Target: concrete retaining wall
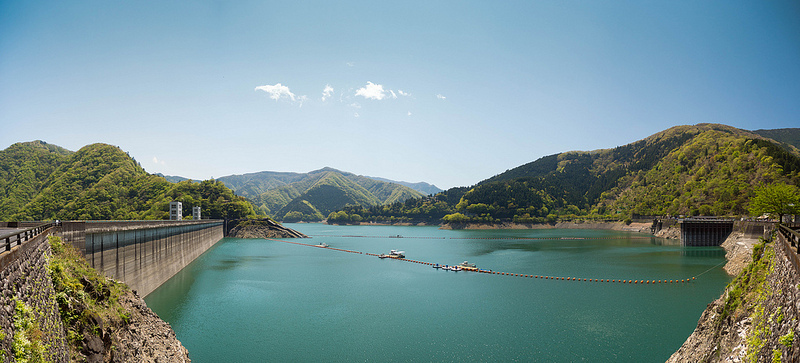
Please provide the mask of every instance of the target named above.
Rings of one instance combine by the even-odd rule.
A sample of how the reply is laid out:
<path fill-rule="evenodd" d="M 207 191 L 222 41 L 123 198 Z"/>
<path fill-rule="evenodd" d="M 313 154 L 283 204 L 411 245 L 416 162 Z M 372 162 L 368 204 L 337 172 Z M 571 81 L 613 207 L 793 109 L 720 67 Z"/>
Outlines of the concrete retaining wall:
<path fill-rule="evenodd" d="M 0 297 L 0 326 L 2 330 L 0 342 L 0 361 L 5 362 L 13 362 L 11 350 L 14 332 L 13 318 L 15 313 L 15 298 L 24 303 L 32 312 L 42 333 L 43 342 L 48 346 L 47 353 L 47 360 L 53 362 L 69 362 L 69 355 L 64 330 L 57 306 L 55 302 L 53 285 L 47 269 L 47 258 L 53 254 L 46 239 L 52 229 L 0 255 L 0 280 L 2 284 L 2 293 Z"/>

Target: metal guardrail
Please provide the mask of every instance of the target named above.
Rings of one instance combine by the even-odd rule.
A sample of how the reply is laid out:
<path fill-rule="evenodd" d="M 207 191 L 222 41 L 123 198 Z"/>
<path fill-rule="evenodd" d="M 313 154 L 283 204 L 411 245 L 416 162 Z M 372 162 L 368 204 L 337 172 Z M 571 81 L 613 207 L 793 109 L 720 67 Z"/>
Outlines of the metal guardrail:
<path fill-rule="evenodd" d="M 54 222 L 44 223 L 35 227 L 0 235 L 0 240 L 4 248 L 0 249 L 0 253 L 10 251 L 15 244 L 15 242 L 17 246 L 33 238 L 47 229 L 56 225 L 55 221 Z"/>
<path fill-rule="evenodd" d="M 794 230 L 780 223 L 779 227 L 779 231 L 784 237 L 791 245 L 795 249 L 796 253 L 800 253 L 800 232 Z"/>
<path fill-rule="evenodd" d="M 798 253 L 800 253 L 800 233 L 782 224 L 778 224 L 778 233 L 783 241 L 782 245 L 784 246 L 787 254 L 795 268 L 796 271 L 800 272 L 800 257 L 798 257 Z"/>

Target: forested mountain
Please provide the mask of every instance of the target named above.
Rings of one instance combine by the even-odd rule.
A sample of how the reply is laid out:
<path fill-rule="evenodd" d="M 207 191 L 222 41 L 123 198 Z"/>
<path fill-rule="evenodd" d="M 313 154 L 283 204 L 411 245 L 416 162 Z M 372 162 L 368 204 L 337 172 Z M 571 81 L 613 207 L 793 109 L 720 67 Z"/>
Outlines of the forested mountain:
<path fill-rule="evenodd" d="M 772 139 L 781 143 L 787 144 L 792 146 L 796 148 L 800 148 L 800 128 L 786 128 L 782 129 L 759 129 L 752 132 L 764 137 Z"/>
<path fill-rule="evenodd" d="M 59 165 L 68 159 L 72 152 L 57 146 L 40 141 L 35 141 L 14 144 L 0 152 L 0 220 L 15 213 L 34 198 L 41 190 L 46 179 Z"/>
<path fill-rule="evenodd" d="M 430 195 L 438 193 L 444 191 L 434 185 L 424 182 L 416 182 L 416 183 L 401 181 L 397 181 L 379 177 L 365 176 L 368 178 L 380 181 L 391 183 L 398 184 L 408 187 L 421 193 L 425 195 Z"/>
<path fill-rule="evenodd" d="M 161 173 L 156 173 L 153 175 L 159 176 L 164 178 L 168 181 L 172 183 L 178 183 L 183 181 L 190 180 L 190 179 L 184 177 L 178 176 L 165 175 Z"/>
<path fill-rule="evenodd" d="M 58 219 L 73 220 L 90 219 L 95 220 L 168 219 L 169 201 L 182 201 L 187 206 L 201 206 L 204 218 L 241 218 L 255 214 L 252 205 L 243 198 L 236 196 L 221 183 L 213 181 L 194 183 L 187 181 L 174 184 L 159 176 L 149 174 L 133 159 L 117 147 L 104 144 L 91 144 L 74 152 L 38 142 L 15 144 L 0 152 L 0 189 L 3 197 L 0 203 L 0 220 L 51 220 Z M 185 214 L 191 215 L 191 208 L 184 208 Z"/>
<path fill-rule="evenodd" d="M 266 213 L 285 221 L 319 221 L 331 212 L 349 205 L 371 206 L 388 204 L 421 197 L 422 193 L 402 185 L 380 181 L 330 168 L 325 168 L 307 173 L 263 172 L 223 177 L 218 179 L 232 189 L 239 195 L 246 197 Z"/>
<path fill-rule="evenodd" d="M 502 173 L 479 183 L 471 188 L 456 188 L 429 198 L 422 198 L 380 209 L 350 209 L 334 215 L 328 221 L 375 220 L 401 220 L 436 222 L 441 219 L 447 222 L 498 222 L 539 223 L 574 218 L 622 220 L 637 215 L 747 215 L 747 204 L 753 193 L 754 186 L 777 181 L 792 184 L 800 184 L 800 158 L 796 150 L 751 132 L 716 124 L 700 124 L 693 126 L 678 126 L 633 143 L 615 148 L 588 152 L 575 151 L 548 156 Z"/>

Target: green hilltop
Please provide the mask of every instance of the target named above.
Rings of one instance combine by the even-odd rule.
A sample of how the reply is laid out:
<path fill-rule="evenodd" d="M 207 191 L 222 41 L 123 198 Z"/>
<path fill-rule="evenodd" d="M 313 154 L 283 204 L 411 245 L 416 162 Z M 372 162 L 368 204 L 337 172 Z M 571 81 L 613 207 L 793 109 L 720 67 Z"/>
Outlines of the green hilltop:
<path fill-rule="evenodd" d="M 547 156 L 487 179 L 470 188 L 455 188 L 433 196 L 406 201 L 382 208 L 346 208 L 328 217 L 330 223 L 348 223 L 354 221 L 484 223 L 550 223 L 564 219 L 623 220 L 641 215 L 700 215 L 737 216 L 747 214 L 747 207 L 755 186 L 775 182 L 794 184 L 800 183 L 800 153 L 788 143 L 781 143 L 752 132 L 716 124 L 700 124 L 692 126 L 677 126 L 630 144 L 610 149 L 568 152 Z"/>
<path fill-rule="evenodd" d="M 168 219 L 169 201 L 181 201 L 187 206 L 201 206 L 204 218 L 242 218 L 256 215 L 252 205 L 242 197 L 237 196 L 221 183 L 213 180 L 194 183 L 188 180 L 180 183 L 171 183 L 160 176 L 148 174 L 134 159 L 117 147 L 105 144 L 92 144 L 74 152 L 39 141 L 15 144 L 0 152 L 0 220 L 111 220 Z M 191 208 L 184 208 L 185 214 L 191 215 Z"/>
<path fill-rule="evenodd" d="M 249 199 L 265 213 L 284 221 L 318 221 L 324 219 L 330 212 L 338 210 L 348 205 L 369 207 L 389 204 L 403 201 L 407 199 L 422 197 L 422 193 L 402 185 L 377 180 L 329 168 L 325 168 L 307 173 L 263 172 L 223 177 L 218 179 L 239 194 Z"/>

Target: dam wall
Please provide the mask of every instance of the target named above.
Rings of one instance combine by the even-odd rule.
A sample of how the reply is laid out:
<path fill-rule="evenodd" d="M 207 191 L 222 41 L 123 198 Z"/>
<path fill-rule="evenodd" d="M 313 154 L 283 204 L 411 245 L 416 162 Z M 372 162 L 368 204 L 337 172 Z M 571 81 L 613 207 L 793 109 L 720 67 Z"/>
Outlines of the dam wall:
<path fill-rule="evenodd" d="M 224 221 L 218 220 L 209 220 L 193 221 L 62 221 L 61 234 L 62 238 L 82 252 L 90 266 L 112 278 L 126 283 L 141 296 L 145 296 L 154 290 L 223 238 Z"/>

